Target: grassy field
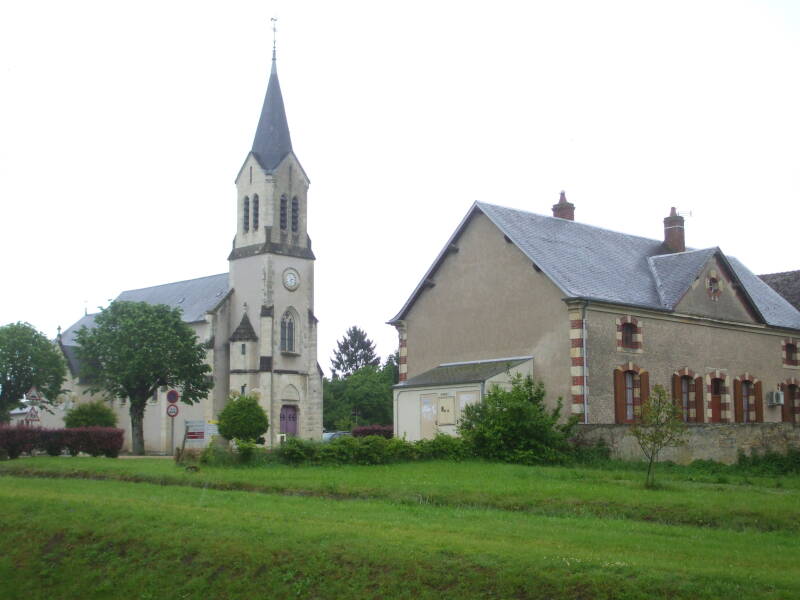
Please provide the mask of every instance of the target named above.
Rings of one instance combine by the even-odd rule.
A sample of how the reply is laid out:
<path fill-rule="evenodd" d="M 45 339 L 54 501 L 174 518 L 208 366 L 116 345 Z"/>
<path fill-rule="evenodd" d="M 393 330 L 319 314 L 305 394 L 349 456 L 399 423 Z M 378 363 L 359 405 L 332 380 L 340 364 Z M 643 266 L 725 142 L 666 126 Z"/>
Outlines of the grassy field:
<path fill-rule="evenodd" d="M 644 491 L 641 472 L 628 469 L 612 470 L 437 462 L 374 467 L 320 467 L 206 468 L 192 474 L 165 460 L 36 458 L 0 463 L 0 598 L 231 598 L 268 596 L 278 598 L 723 598 L 800 598 L 799 478 L 743 480 L 726 483 L 692 481 L 697 475 L 676 470 L 664 474 L 662 490 Z"/>

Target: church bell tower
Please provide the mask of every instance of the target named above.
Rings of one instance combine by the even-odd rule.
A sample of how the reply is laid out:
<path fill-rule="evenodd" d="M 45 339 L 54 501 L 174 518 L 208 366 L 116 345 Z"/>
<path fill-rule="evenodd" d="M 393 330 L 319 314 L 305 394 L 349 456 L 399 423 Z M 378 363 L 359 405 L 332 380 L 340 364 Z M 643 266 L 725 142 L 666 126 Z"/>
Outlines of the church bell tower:
<path fill-rule="evenodd" d="M 266 445 L 276 445 L 285 435 L 320 440 L 322 431 L 322 374 L 317 363 L 317 320 L 314 314 L 314 257 L 307 231 L 307 195 L 309 180 L 294 152 L 277 72 L 275 48 L 273 43 L 272 63 L 266 94 L 251 148 L 236 178 L 236 231 L 229 259 L 230 297 L 230 390 L 234 392 L 257 393 L 270 421 Z"/>

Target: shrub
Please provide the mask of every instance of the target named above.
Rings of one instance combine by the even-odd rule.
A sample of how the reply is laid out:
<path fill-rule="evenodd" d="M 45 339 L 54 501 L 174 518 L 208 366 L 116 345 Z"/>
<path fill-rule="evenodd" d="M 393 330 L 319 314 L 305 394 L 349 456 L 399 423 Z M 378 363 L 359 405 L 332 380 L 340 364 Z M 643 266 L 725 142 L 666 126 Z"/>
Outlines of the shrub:
<path fill-rule="evenodd" d="M 393 426 L 389 425 L 368 425 L 356 427 L 351 432 L 353 437 L 381 436 L 385 438 L 393 438 Z"/>
<path fill-rule="evenodd" d="M 284 443 L 279 446 L 275 452 L 279 460 L 284 463 L 296 465 L 308 463 L 314 463 L 318 461 L 319 449 L 320 443 L 304 440 L 297 438 L 288 438 Z"/>
<path fill-rule="evenodd" d="M 230 440 L 238 439 L 238 440 L 254 442 L 267 432 L 269 425 L 267 415 L 258 403 L 258 397 L 254 394 L 249 395 L 231 396 L 228 403 L 220 414 L 219 419 L 219 433 L 224 437 Z"/>
<path fill-rule="evenodd" d="M 418 457 L 422 459 L 442 459 L 458 461 L 463 460 L 472 454 L 471 449 L 468 444 L 464 439 L 439 433 L 432 440 L 419 440 L 415 445 Z"/>
<path fill-rule="evenodd" d="M 39 441 L 37 445 L 38 448 L 45 451 L 50 456 L 60 456 L 65 446 L 65 434 L 63 429 L 42 429 L 39 433 Z"/>
<path fill-rule="evenodd" d="M 89 402 L 91 403 L 80 404 L 76 406 L 67 413 L 65 417 L 65 426 L 68 428 L 91 427 L 116 427 L 117 423 L 117 416 L 106 404 L 101 401 Z"/>
<path fill-rule="evenodd" d="M 507 391 L 496 386 L 491 389 L 483 402 L 466 406 L 458 431 L 477 456 L 488 459 L 529 464 L 566 462 L 569 458 L 571 448 L 568 441 L 577 423 L 577 418 L 573 417 L 564 424 L 558 424 L 562 404 L 560 398 L 556 408 L 551 411 L 544 406 L 545 391 L 542 382 L 535 382 L 530 376 L 524 377 L 518 374 L 513 377 L 511 390 Z"/>
<path fill-rule="evenodd" d="M 0 426 L 0 446 L 7 454 L 10 459 L 16 459 L 23 453 L 30 453 L 38 446 L 40 428 L 22 426 Z"/>

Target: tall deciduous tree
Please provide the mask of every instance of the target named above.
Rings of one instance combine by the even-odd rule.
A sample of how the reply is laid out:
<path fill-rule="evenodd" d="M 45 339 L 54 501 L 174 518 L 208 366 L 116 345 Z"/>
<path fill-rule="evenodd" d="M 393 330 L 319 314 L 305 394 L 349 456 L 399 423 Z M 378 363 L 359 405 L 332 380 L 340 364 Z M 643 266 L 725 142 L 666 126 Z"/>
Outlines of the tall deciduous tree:
<path fill-rule="evenodd" d="M 0 327 L 0 422 L 8 422 L 10 411 L 20 406 L 23 396 L 34 387 L 44 396 L 42 402 L 52 404 L 61 392 L 61 388 L 66 376 L 66 367 L 62 356 L 54 344 L 32 326 L 26 323 L 18 322 Z"/>
<path fill-rule="evenodd" d="M 140 302 L 123 302 L 115 301 L 98 315 L 93 329 L 82 328 L 77 334 L 82 377 L 90 382 L 90 392 L 105 391 L 116 397 L 129 399 L 132 434 L 132 449 L 134 454 L 144 454 L 143 420 L 147 401 L 161 385 L 180 389 L 181 400 L 188 405 L 205 398 L 213 385 L 208 375 L 211 369 L 205 362 L 206 350 L 197 340 L 193 331 L 181 318 L 180 310 L 163 305 L 152 305 Z"/>
<path fill-rule="evenodd" d="M 652 392 L 642 404 L 640 417 L 631 427 L 630 432 L 636 439 L 643 453 L 648 461 L 648 468 L 645 483 L 646 487 L 654 487 L 654 465 L 661 450 L 671 446 L 680 446 L 686 443 L 685 438 L 688 429 L 682 419 L 681 407 L 670 399 L 665 389 L 660 385 L 655 385 Z"/>
<path fill-rule="evenodd" d="M 379 367 L 380 359 L 375 353 L 375 345 L 367 336 L 366 332 L 354 325 L 348 329 L 342 340 L 338 341 L 332 362 L 332 371 L 334 378 L 340 376 L 345 378 L 364 366 L 372 366 Z"/>

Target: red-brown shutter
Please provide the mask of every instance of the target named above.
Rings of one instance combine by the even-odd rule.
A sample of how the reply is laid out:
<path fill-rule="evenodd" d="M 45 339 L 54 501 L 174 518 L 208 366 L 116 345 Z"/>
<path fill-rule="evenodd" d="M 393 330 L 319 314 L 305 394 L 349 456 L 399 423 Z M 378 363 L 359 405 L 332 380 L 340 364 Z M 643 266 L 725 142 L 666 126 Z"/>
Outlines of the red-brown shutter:
<path fill-rule="evenodd" d="M 703 399 L 704 385 L 702 376 L 695 379 L 695 405 L 696 415 L 695 422 L 699 423 L 703 423 L 705 419 L 705 404 Z"/>
<path fill-rule="evenodd" d="M 792 422 L 793 420 L 792 416 L 793 408 L 793 404 L 789 386 L 783 383 L 778 387 L 784 394 L 784 403 L 782 407 L 782 422 Z"/>
<path fill-rule="evenodd" d="M 734 404 L 735 422 L 739 423 L 743 422 L 742 390 L 742 384 L 740 380 L 734 380 Z"/>
<path fill-rule="evenodd" d="M 678 374 L 673 374 L 672 379 L 672 395 L 674 404 L 680 408 L 682 408 L 681 395 L 681 378 Z"/>
<path fill-rule="evenodd" d="M 644 405 L 648 401 L 649 397 L 649 373 L 645 371 L 641 371 L 639 376 L 640 378 L 640 394 L 641 404 Z M 641 406 L 639 410 L 639 415 L 634 414 L 634 419 L 638 421 L 641 414 Z"/>
<path fill-rule="evenodd" d="M 756 382 L 754 387 L 755 391 L 755 397 L 756 413 L 755 422 L 763 422 L 763 407 L 762 388 L 762 384 L 759 380 L 758 382 Z"/>
<path fill-rule="evenodd" d="M 615 418 L 617 424 L 625 422 L 625 391 L 624 372 L 618 369 L 614 369 L 614 391 L 615 413 Z"/>

